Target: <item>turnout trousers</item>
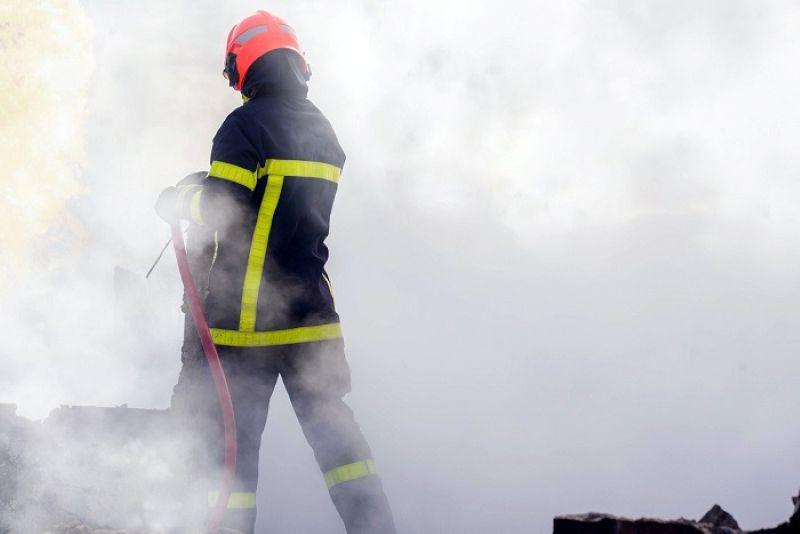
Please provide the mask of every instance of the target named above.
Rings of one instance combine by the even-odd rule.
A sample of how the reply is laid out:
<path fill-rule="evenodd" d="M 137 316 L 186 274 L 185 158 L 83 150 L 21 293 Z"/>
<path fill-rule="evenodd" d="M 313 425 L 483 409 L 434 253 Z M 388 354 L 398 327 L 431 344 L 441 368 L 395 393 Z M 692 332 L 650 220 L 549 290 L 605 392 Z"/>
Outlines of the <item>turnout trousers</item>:
<path fill-rule="evenodd" d="M 306 439 L 312 448 L 333 502 L 343 521 L 348 534 L 394 534 L 395 530 L 391 511 L 375 468 L 370 449 L 343 396 L 350 391 L 350 371 L 345 358 L 343 340 L 337 339 L 302 344 L 244 348 L 218 346 L 231 394 L 236 418 L 238 443 L 237 478 L 223 525 L 250 534 L 254 532 L 261 437 L 265 426 L 270 398 L 277 381 L 281 377 Z M 223 455 L 223 437 L 221 415 L 205 358 L 189 357 L 185 345 L 183 369 L 173 396 L 173 407 L 193 429 L 193 434 L 202 437 L 193 455 L 200 469 L 206 469 L 207 506 L 212 507 L 216 502 L 216 492 Z"/>

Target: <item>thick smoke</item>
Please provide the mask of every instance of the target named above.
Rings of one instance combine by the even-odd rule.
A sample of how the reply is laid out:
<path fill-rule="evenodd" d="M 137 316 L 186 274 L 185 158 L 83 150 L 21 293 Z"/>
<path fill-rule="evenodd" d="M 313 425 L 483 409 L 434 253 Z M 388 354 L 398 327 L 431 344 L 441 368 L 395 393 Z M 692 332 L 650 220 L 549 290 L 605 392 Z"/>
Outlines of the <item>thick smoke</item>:
<path fill-rule="evenodd" d="M 24 414 L 40 416 L 59 403 L 164 407 L 177 374 L 181 326 L 179 279 L 170 256 L 139 289 L 113 296 L 114 268 L 142 275 L 168 235 L 151 210 L 159 189 L 206 165 L 211 136 L 237 100 L 221 77 L 223 40 L 233 22 L 257 8 L 269 8 L 292 22 L 307 48 L 314 73 L 311 96 L 332 121 L 349 156 L 333 217 L 330 269 L 354 375 L 351 403 L 367 435 L 403 532 L 546 532 L 555 514 L 597 509 L 632 515 L 697 516 L 718 501 L 748 529 L 784 520 L 798 482 L 800 435 L 796 425 L 798 225 L 796 144 L 800 9 L 789 1 L 448 2 L 276 1 L 112 3 L 86 0 L 82 4 L 31 2 L 3 3 L 3 64 L 37 64 L 22 90 L 3 91 L 4 158 L 17 170 L 3 177 L 2 252 L 4 345 L 0 400 L 19 403 Z M 338 520 L 282 391 L 275 393 L 263 449 L 259 526 L 272 532 L 338 532 Z M 19 87 L 18 69 L 5 68 L 2 87 Z"/>
<path fill-rule="evenodd" d="M 0 108 L 2 112 L 2 142 L 0 154 L 4 167 L 0 210 L 0 252 L 3 262 L 0 282 L 2 289 L 7 289 L 15 276 L 24 276 L 34 257 L 39 256 L 53 240 L 81 234 L 81 222 L 68 212 L 65 205 L 81 191 L 78 180 L 85 163 L 85 129 L 89 79 L 92 73 L 91 23 L 76 0 L 63 2 L 42 2 L 6 1 L 0 7 L 0 54 L 4 71 L 0 88 Z"/>
<path fill-rule="evenodd" d="M 78 1 L 46 2 L 7 1 L 0 5 L 0 53 L 4 72 L 0 80 L 0 108 L 2 113 L 0 155 L 4 168 L 0 201 L 0 294 L 4 300 L 2 318 L 7 339 L 3 352 L 4 400 L 15 399 L 31 410 L 40 410 L 53 403 L 54 397 L 41 390 L 42 382 L 31 377 L 43 374 L 48 365 L 44 360 L 54 357 L 49 349 L 58 328 L 57 316 L 64 311 L 65 301 L 49 299 L 59 279 L 66 275 L 61 269 L 70 257 L 88 252 L 84 222 L 67 205 L 81 193 L 81 176 L 86 172 L 86 131 L 89 84 L 93 72 L 92 25 Z"/>

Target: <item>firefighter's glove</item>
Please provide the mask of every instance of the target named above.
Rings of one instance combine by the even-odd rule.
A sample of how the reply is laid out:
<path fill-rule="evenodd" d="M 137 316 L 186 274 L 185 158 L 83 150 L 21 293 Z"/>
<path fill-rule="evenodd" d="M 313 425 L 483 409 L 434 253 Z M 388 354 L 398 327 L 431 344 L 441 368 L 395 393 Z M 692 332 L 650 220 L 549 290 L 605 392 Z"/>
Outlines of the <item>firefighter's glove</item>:
<path fill-rule="evenodd" d="M 205 171 L 197 171 L 187 175 L 177 183 L 178 187 L 189 185 L 197 184 L 201 184 L 203 180 L 207 178 L 209 172 Z"/>
<path fill-rule="evenodd" d="M 156 213 L 167 223 L 172 224 L 178 221 L 178 216 L 179 216 L 177 204 L 178 196 L 178 189 L 172 186 L 163 190 L 156 201 L 155 208 Z"/>

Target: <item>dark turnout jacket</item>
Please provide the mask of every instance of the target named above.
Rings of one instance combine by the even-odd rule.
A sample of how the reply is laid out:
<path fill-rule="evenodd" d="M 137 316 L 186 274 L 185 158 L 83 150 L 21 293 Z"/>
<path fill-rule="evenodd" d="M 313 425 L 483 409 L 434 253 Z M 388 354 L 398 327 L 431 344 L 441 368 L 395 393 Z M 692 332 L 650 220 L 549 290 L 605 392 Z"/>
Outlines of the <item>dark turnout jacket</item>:
<path fill-rule="evenodd" d="M 307 86 L 300 69 L 299 59 L 291 52 L 279 50 L 260 58 L 250 69 L 242 92 L 250 99 L 226 118 L 213 139 L 209 175 L 200 184 L 179 188 L 179 203 L 186 216 L 216 232 L 216 254 L 210 274 L 206 311 L 214 340 L 218 345 L 239 346 L 262 346 L 301 343 L 341 337 L 329 280 L 324 268 L 329 255 L 325 240 L 328 234 L 331 211 L 345 157 L 330 123 L 307 98 Z"/>
<path fill-rule="evenodd" d="M 297 54 L 280 50 L 266 54 L 251 66 L 242 91 L 250 100 L 227 117 L 214 138 L 209 173 L 200 183 L 178 187 L 178 204 L 181 214 L 206 227 L 191 234 L 216 235 L 215 244 L 193 243 L 190 249 L 215 255 L 208 280 L 206 313 L 225 368 L 235 412 L 238 450 L 236 479 L 224 525 L 248 533 L 254 532 L 260 441 L 267 415 L 268 400 L 280 375 L 306 437 L 311 445 L 331 495 L 349 534 L 395 534 L 392 515 L 367 443 L 343 397 L 350 390 L 350 377 L 332 294 L 325 268 L 330 214 L 345 157 L 328 120 L 306 97 L 307 89 Z M 206 451 L 216 451 L 220 462 L 221 425 L 209 373 L 199 358 L 185 359 L 173 405 L 189 407 L 207 441 Z M 216 504 L 219 494 L 212 490 L 208 495 L 209 505 Z M 194 380 L 200 394 L 192 398 Z"/>

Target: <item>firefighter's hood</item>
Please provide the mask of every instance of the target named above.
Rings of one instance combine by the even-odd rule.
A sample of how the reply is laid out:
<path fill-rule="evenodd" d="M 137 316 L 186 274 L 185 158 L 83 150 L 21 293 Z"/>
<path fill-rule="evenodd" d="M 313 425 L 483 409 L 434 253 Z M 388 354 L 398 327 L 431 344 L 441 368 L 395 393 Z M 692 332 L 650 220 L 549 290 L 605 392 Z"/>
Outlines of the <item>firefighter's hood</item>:
<path fill-rule="evenodd" d="M 303 59 L 292 50 L 281 49 L 269 53 L 256 60 L 250 68 L 241 93 L 249 99 L 265 96 L 272 96 L 284 94 L 297 95 L 305 97 L 308 91 L 308 87 L 305 77 Z"/>

